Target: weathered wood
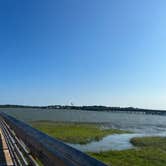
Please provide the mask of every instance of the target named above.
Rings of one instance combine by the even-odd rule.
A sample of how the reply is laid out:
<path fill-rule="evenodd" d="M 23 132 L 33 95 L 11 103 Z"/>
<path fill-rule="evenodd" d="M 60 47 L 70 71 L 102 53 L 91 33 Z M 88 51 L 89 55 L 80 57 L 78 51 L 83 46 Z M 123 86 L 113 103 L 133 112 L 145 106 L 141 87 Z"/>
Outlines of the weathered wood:
<path fill-rule="evenodd" d="M 8 147 L 6 143 L 6 141 L 2 133 L 1 128 L 0 130 L 0 134 L 2 145 L 2 147 L 1 152 L 3 150 L 4 157 L 5 159 L 4 163 L 0 163 L 0 165 L 4 165 L 3 164 L 7 166 L 14 166 L 12 159 L 10 155 Z M 3 157 L 1 156 L 0 156 L 1 158 Z"/>
<path fill-rule="evenodd" d="M 56 139 L 52 138 L 45 134 L 35 129 L 21 121 L 18 120 L 4 113 L 1 113 L 0 115 L 6 122 L 10 127 L 16 133 L 17 137 L 21 139 L 29 149 L 31 154 L 36 157 L 40 159 L 45 166 L 106 166 L 106 165 L 99 161 L 95 159 L 90 157 L 84 153 L 81 152 L 71 147 Z"/>

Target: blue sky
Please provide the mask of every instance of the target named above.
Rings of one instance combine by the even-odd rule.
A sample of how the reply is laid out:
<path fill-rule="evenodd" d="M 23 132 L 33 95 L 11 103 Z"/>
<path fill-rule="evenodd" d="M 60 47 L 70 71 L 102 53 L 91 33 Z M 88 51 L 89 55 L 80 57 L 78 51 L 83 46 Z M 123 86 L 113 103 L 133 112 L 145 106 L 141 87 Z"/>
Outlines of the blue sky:
<path fill-rule="evenodd" d="M 36 105 L 59 104 L 70 104 L 71 101 L 76 105 L 91 105 L 95 104 L 99 105 L 122 106 L 132 106 L 136 107 L 166 109 L 166 9 L 166 0 L 103 0 L 56 0 L 31 0 L 27 1 L 15 0 L 2 0 L 0 3 L 0 104 L 25 104 Z"/>

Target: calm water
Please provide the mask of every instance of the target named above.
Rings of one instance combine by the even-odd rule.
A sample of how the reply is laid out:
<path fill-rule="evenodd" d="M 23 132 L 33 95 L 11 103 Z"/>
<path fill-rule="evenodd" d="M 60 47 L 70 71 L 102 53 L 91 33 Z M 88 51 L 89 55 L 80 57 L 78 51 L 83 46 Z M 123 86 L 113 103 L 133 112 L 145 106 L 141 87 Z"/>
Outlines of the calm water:
<path fill-rule="evenodd" d="M 162 132 L 162 133 L 145 134 L 141 133 L 125 134 L 118 134 L 110 135 L 105 137 L 101 140 L 100 141 L 96 141 L 89 143 L 85 145 L 77 144 L 68 144 L 71 146 L 79 150 L 86 152 L 96 152 L 112 150 L 123 150 L 135 148 L 130 142 L 130 138 L 131 139 L 135 137 L 140 137 L 153 136 L 157 136 L 166 137 L 166 132 Z"/>
<path fill-rule="evenodd" d="M 153 115 L 135 114 L 122 113 L 100 112 L 91 111 L 63 110 L 52 110 L 32 109 L 0 109 L 0 111 L 3 111 L 17 118 L 26 122 L 30 121 L 41 120 L 48 120 L 64 122 L 77 122 L 96 123 L 100 123 L 103 127 L 110 128 L 112 128 L 111 127 L 120 129 L 129 130 L 135 132 L 134 134 L 119 134 L 108 136 L 102 139 L 101 141 L 97 142 L 93 142 L 86 145 L 71 145 L 74 146 L 74 147 L 83 151 L 97 151 L 114 149 L 119 150 L 133 148 L 129 141 L 132 138 L 136 136 L 155 136 L 157 135 L 166 136 L 166 116 Z"/>
<path fill-rule="evenodd" d="M 103 112 L 87 111 L 67 110 L 52 110 L 32 109 L 0 109 L 0 111 L 3 111 L 21 120 L 28 122 L 28 121 L 43 120 L 48 120 L 70 122 L 80 122 L 97 123 L 101 123 L 106 127 L 110 127 L 134 131 L 138 133 L 160 133 L 166 131 L 166 116 L 152 115 L 137 114 L 119 113 Z"/>

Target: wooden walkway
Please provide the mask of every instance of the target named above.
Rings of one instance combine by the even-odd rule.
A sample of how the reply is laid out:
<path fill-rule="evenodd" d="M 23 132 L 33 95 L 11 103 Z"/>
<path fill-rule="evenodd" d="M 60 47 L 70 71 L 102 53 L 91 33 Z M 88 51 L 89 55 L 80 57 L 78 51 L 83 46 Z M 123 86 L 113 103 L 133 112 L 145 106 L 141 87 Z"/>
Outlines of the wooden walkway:
<path fill-rule="evenodd" d="M 11 157 L 10 154 L 8 147 L 6 143 L 6 141 L 2 133 L 2 131 L 0 128 L 0 166 L 13 166 L 14 165 Z"/>
<path fill-rule="evenodd" d="M 22 141 L 18 138 L 17 137 L 12 129 L 11 130 L 9 126 L 0 116 L 0 166 L 39 166 L 39 165 L 31 155 L 26 146 Z"/>

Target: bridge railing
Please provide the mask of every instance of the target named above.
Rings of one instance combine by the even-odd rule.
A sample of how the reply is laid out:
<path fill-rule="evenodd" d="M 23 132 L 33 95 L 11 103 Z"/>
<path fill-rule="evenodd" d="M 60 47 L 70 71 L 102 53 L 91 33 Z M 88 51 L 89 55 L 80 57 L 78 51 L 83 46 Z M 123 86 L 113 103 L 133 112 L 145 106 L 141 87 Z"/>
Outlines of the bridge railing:
<path fill-rule="evenodd" d="M 37 158 L 46 166 L 106 166 L 105 164 L 89 156 L 84 153 L 69 146 L 64 143 L 45 134 L 33 128 L 25 123 L 14 118 L 4 113 L 0 113 L 0 115 L 3 119 L 10 127 L 14 132 L 19 139 L 21 139 L 28 148 L 32 156 L 36 157 Z"/>

